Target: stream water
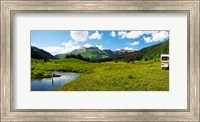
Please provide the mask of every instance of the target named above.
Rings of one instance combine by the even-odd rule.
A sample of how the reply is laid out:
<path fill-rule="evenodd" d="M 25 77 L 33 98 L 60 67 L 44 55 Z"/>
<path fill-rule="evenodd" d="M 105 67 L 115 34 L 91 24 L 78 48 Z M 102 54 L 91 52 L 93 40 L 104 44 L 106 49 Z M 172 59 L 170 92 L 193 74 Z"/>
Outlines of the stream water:
<path fill-rule="evenodd" d="M 57 89 L 58 88 L 62 87 L 64 84 L 76 79 L 78 77 L 82 74 L 81 73 L 67 72 L 53 72 L 57 75 L 62 75 L 59 77 L 53 77 L 53 79 L 51 78 L 34 79 L 31 79 L 31 91 L 53 91 Z"/>

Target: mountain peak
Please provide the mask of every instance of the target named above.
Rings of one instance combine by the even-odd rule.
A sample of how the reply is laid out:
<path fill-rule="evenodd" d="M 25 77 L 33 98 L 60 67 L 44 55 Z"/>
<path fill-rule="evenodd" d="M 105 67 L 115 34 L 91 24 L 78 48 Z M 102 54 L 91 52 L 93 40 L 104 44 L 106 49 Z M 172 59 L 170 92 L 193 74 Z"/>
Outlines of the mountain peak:
<path fill-rule="evenodd" d="M 125 49 L 122 49 L 114 51 L 114 54 L 117 55 L 125 54 L 133 52 L 135 52 L 135 50 L 129 50 Z"/>
<path fill-rule="evenodd" d="M 90 47 L 84 47 L 87 49 L 100 49 L 96 46 L 92 46 Z"/>

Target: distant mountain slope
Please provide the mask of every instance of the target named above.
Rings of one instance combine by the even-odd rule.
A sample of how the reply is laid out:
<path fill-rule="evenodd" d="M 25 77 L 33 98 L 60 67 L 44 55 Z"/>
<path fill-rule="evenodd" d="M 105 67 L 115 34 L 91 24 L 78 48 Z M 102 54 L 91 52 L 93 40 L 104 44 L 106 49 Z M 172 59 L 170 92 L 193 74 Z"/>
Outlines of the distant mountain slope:
<path fill-rule="evenodd" d="M 132 50 L 126 50 L 122 49 L 120 50 L 114 51 L 107 49 L 101 50 L 97 47 L 96 46 L 92 47 L 84 47 L 77 49 L 76 49 L 69 53 L 63 54 L 58 54 L 54 56 L 57 58 L 65 58 L 67 54 L 68 55 L 72 55 L 71 54 L 75 55 L 82 54 L 80 55 L 84 58 L 88 58 L 92 60 L 100 59 L 103 58 L 107 58 L 111 56 L 125 54 L 127 54 L 131 52 L 135 52 Z"/>
<path fill-rule="evenodd" d="M 90 60 L 105 58 L 110 56 L 110 54 L 104 51 L 99 49 L 100 48 L 93 46 L 95 47 L 87 47 L 89 48 L 83 47 L 79 49 L 76 49 L 68 54 L 72 54 L 76 55 L 81 54 L 82 57 L 92 59 Z"/>
<path fill-rule="evenodd" d="M 49 59 L 55 59 L 55 57 L 48 52 L 47 52 L 42 49 L 40 49 L 34 46 L 31 46 L 31 58 L 40 59 L 48 58 Z"/>
<path fill-rule="evenodd" d="M 65 58 L 67 54 L 58 54 L 54 56 L 58 59 L 62 59 Z"/>
<path fill-rule="evenodd" d="M 160 44 L 159 44 L 149 47 L 143 49 L 139 52 L 143 55 L 143 59 L 144 58 L 152 59 L 156 57 L 160 57 L 161 54 L 169 54 L 169 40 L 168 40 L 164 42 Z"/>
<path fill-rule="evenodd" d="M 159 58 L 161 54 L 169 54 L 169 40 L 166 40 L 165 42 L 158 44 L 145 48 L 141 49 L 141 50 L 130 53 L 117 56 L 114 56 L 110 58 L 113 59 L 123 59 L 131 61 L 132 60 L 139 60 L 143 59 L 146 60 L 150 60 L 155 58 Z"/>
<path fill-rule="evenodd" d="M 125 61 L 144 60 L 153 60 L 151 59 L 159 58 L 161 54 L 169 54 L 169 40 L 166 40 L 166 41 L 159 44 L 154 45 L 149 47 L 144 48 L 138 51 L 128 50 L 120 49 L 122 50 L 112 51 L 107 49 L 105 50 L 101 50 L 97 47 L 87 47 L 89 48 L 84 47 L 77 49 L 76 49 L 69 53 L 63 54 L 58 54 L 54 56 L 47 52 L 43 50 L 36 47 L 31 46 L 31 56 L 32 58 L 43 59 L 46 57 L 47 58 L 53 59 L 57 58 L 58 59 L 67 57 L 65 56 L 68 55 L 76 55 L 80 54 L 83 58 L 88 59 L 89 57 L 90 61 L 100 61 L 98 60 L 104 61 L 108 61 L 117 59 L 121 59 Z"/>
<path fill-rule="evenodd" d="M 137 61 L 142 60 L 147 60 L 145 61 L 150 60 L 160 58 L 160 55 L 163 54 L 169 54 L 169 40 L 166 40 L 166 41 L 159 44 L 154 45 L 149 47 L 144 48 L 138 51 L 132 52 L 127 54 L 115 55 L 107 58 L 101 59 L 99 60 L 104 62 L 105 61 L 119 60 L 128 61 L 126 62 L 132 61 L 139 60 Z M 98 61 L 97 59 L 96 61 Z"/>
<path fill-rule="evenodd" d="M 108 49 L 104 49 L 106 50 L 102 50 L 108 55 L 111 56 L 115 55 L 114 52 Z"/>
<path fill-rule="evenodd" d="M 135 52 L 135 50 L 129 50 L 121 49 L 119 50 L 113 51 L 114 55 L 129 54 L 127 53 Z"/>

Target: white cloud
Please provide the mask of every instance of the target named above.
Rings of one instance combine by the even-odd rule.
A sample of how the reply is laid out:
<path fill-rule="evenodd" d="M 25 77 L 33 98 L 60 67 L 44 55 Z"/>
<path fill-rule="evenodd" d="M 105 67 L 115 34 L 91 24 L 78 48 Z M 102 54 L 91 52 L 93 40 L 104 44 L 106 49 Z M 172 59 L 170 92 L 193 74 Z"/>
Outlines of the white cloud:
<path fill-rule="evenodd" d="M 143 36 L 143 40 L 144 39 L 146 43 L 148 43 L 152 42 L 152 41 L 151 37 L 147 37 Z"/>
<path fill-rule="evenodd" d="M 120 35 L 121 39 L 127 38 L 132 39 L 138 38 L 144 34 L 146 32 L 142 31 L 132 31 L 128 32 L 124 31 L 119 31 L 118 34 L 119 37 Z"/>
<path fill-rule="evenodd" d="M 100 35 L 98 31 L 97 31 L 88 37 L 90 38 L 88 39 L 92 39 L 90 40 L 95 39 L 96 39 L 100 40 L 102 37 L 101 33 Z"/>
<path fill-rule="evenodd" d="M 151 34 L 158 33 L 160 31 L 143 31 L 145 35 L 146 34 L 148 35 Z"/>
<path fill-rule="evenodd" d="M 169 33 L 166 31 L 160 31 L 159 33 L 155 33 L 151 36 L 153 36 L 152 40 L 155 41 L 160 41 L 158 40 L 162 41 L 167 38 L 169 37 Z"/>
<path fill-rule="evenodd" d="M 70 42 L 69 40 L 66 44 L 65 42 L 61 44 L 66 48 L 64 49 L 68 52 L 69 52 L 75 49 L 81 48 L 80 47 L 77 43 L 72 41 L 71 39 Z"/>
<path fill-rule="evenodd" d="M 94 45 L 97 47 L 101 50 L 105 49 L 103 48 L 102 45 Z"/>
<path fill-rule="evenodd" d="M 94 45 L 88 44 L 84 44 L 84 47 L 89 48 L 87 47 L 92 47 Z"/>
<path fill-rule="evenodd" d="M 128 47 L 123 48 L 126 50 L 133 50 L 135 49 Z"/>
<path fill-rule="evenodd" d="M 121 49 L 119 48 L 118 48 L 114 51 L 119 51 Z"/>
<path fill-rule="evenodd" d="M 117 36 L 116 35 L 115 31 L 111 31 L 111 33 L 109 35 L 113 37 Z"/>
<path fill-rule="evenodd" d="M 165 40 L 165 39 L 169 38 L 169 35 L 168 31 L 159 31 L 161 32 L 153 33 L 151 37 L 150 36 L 148 37 L 143 36 L 143 40 L 144 39 L 146 43 L 156 42 Z"/>
<path fill-rule="evenodd" d="M 57 46 L 43 47 L 42 49 L 52 54 L 53 55 L 64 53 L 67 53 L 79 48 L 80 48 L 79 44 L 78 46 L 77 43 L 72 41 L 72 40 L 69 41 L 65 43 L 64 41 L 61 45 L 62 46 Z"/>
<path fill-rule="evenodd" d="M 64 49 L 64 47 L 55 46 L 51 46 L 49 47 L 43 47 L 42 49 L 52 54 L 53 55 L 59 54 L 62 53 L 66 53 Z"/>
<path fill-rule="evenodd" d="M 139 41 L 135 41 L 135 42 L 130 43 L 130 45 L 135 46 L 135 45 L 139 45 L 140 42 Z"/>
<path fill-rule="evenodd" d="M 126 37 L 126 32 L 124 31 L 119 31 L 118 34 L 119 37 L 123 39 L 124 38 Z"/>
<path fill-rule="evenodd" d="M 135 39 L 143 36 L 143 40 L 144 39 L 146 43 L 156 42 L 159 41 L 163 41 L 163 40 L 168 38 L 169 36 L 169 35 L 168 31 L 129 31 L 131 32 L 123 31 L 119 31 L 118 34 L 118 36 L 122 39 L 126 38 L 131 39 Z M 137 45 L 136 41 L 135 43 L 129 43 L 133 46 L 134 45 Z"/>
<path fill-rule="evenodd" d="M 122 39 L 126 38 L 131 39 L 135 39 L 140 37 L 144 35 L 144 34 L 148 35 L 158 33 L 158 31 L 132 31 L 128 32 L 124 31 L 119 31 L 118 34 L 118 36 Z"/>
<path fill-rule="evenodd" d="M 139 37 L 145 33 L 142 31 L 131 31 L 128 33 L 126 33 L 126 38 L 130 38 L 129 39 L 131 38 L 134 39 Z"/>
<path fill-rule="evenodd" d="M 70 31 L 70 35 L 73 40 L 78 42 L 82 42 L 87 40 L 88 38 L 89 32 L 87 31 Z"/>

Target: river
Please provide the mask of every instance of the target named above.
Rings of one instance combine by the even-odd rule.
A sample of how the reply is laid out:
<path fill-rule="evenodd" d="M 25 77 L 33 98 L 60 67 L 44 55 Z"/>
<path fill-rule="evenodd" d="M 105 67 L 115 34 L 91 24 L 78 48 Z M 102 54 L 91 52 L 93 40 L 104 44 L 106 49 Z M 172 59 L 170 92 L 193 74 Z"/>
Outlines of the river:
<path fill-rule="evenodd" d="M 82 74 L 81 73 L 67 72 L 53 72 L 57 75 L 62 75 L 59 77 L 53 77 L 53 81 L 52 78 L 48 78 L 36 79 L 31 79 L 31 91 L 54 91 L 58 88 L 62 87 L 64 84 L 76 79 L 78 77 Z"/>

